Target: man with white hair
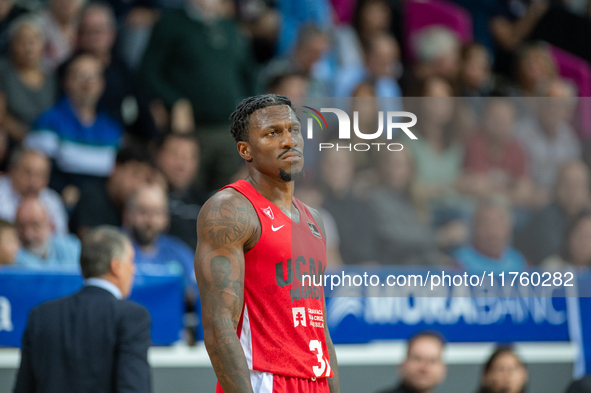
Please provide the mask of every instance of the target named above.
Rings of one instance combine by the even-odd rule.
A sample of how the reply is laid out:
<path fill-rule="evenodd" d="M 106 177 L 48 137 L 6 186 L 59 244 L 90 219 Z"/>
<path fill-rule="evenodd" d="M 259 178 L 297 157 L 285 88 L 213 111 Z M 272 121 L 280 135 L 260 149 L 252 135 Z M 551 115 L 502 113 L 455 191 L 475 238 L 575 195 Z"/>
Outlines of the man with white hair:
<path fill-rule="evenodd" d="M 418 63 L 415 67 L 415 72 L 417 77 L 423 78 L 431 76 L 438 76 L 450 80 L 454 80 L 457 76 L 459 70 L 460 48 L 461 44 L 455 32 L 445 27 L 437 25 L 425 28 L 416 34 L 413 38 L 413 47 Z"/>
<path fill-rule="evenodd" d="M 52 235 L 52 225 L 48 217 L 47 211 L 39 199 L 32 197 L 27 197 L 22 200 L 19 206 L 16 216 L 16 227 L 18 235 L 23 247 L 18 253 L 16 259 L 16 265 L 27 267 L 75 266 L 77 264 L 80 253 L 80 243 L 77 238 L 71 235 L 66 236 Z"/>

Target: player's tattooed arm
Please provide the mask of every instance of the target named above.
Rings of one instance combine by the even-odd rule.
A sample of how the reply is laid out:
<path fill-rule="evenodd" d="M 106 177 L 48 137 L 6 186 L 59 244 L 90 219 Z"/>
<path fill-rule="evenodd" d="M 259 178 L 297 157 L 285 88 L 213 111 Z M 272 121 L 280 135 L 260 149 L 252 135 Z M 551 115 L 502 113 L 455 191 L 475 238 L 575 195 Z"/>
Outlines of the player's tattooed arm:
<path fill-rule="evenodd" d="M 201 209 L 197 223 L 198 241 L 195 259 L 195 273 L 199 288 L 202 311 L 205 344 L 219 382 L 225 393 L 253 393 L 247 361 L 235 331 L 242 311 L 244 296 L 244 248 L 257 236 L 258 222 L 256 213 L 246 199 L 230 191 L 222 191 L 210 199 Z"/>

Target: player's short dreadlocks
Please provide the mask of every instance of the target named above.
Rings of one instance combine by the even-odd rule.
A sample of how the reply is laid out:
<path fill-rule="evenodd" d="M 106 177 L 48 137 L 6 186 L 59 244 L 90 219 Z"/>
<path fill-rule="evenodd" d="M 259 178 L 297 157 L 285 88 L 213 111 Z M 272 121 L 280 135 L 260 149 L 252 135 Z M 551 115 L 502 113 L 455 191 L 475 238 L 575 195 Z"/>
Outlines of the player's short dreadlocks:
<path fill-rule="evenodd" d="M 285 96 L 273 94 L 264 94 L 243 99 L 238 105 L 235 111 L 231 114 L 230 118 L 232 121 L 231 132 L 236 142 L 248 140 L 248 127 L 251 114 L 260 109 L 272 106 L 283 105 L 287 105 L 293 110 L 295 110 L 289 98 Z"/>

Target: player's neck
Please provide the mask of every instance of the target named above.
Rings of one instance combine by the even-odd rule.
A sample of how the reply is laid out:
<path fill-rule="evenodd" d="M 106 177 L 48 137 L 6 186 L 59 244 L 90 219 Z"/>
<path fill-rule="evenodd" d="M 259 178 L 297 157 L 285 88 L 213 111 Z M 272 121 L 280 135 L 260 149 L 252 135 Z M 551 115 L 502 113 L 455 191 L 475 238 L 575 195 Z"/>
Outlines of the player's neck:
<path fill-rule="evenodd" d="M 263 196 L 283 211 L 286 215 L 291 216 L 292 208 L 292 200 L 294 188 L 294 182 L 285 182 L 279 179 L 275 179 L 260 173 L 251 174 L 246 180 Z"/>

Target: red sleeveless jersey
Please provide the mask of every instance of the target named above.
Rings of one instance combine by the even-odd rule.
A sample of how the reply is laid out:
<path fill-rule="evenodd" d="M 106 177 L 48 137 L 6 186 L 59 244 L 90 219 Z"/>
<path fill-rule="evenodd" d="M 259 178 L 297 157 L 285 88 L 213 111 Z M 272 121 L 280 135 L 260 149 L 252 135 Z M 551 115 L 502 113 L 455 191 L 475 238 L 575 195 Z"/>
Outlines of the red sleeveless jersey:
<path fill-rule="evenodd" d="M 299 223 L 295 223 L 277 207 L 263 196 L 247 181 L 241 180 L 227 186 L 239 191 L 252 203 L 262 226 L 261 236 L 255 246 L 245 254 L 244 307 L 236 331 L 245 354 L 249 369 L 285 376 L 309 379 L 333 377 L 324 331 L 323 299 L 324 295 L 323 288 L 320 284 L 326 265 L 326 243 L 318 225 L 305 205 L 293 197 L 293 202 L 300 215 Z M 314 281 L 307 278 L 301 280 L 303 275 L 309 275 Z"/>

